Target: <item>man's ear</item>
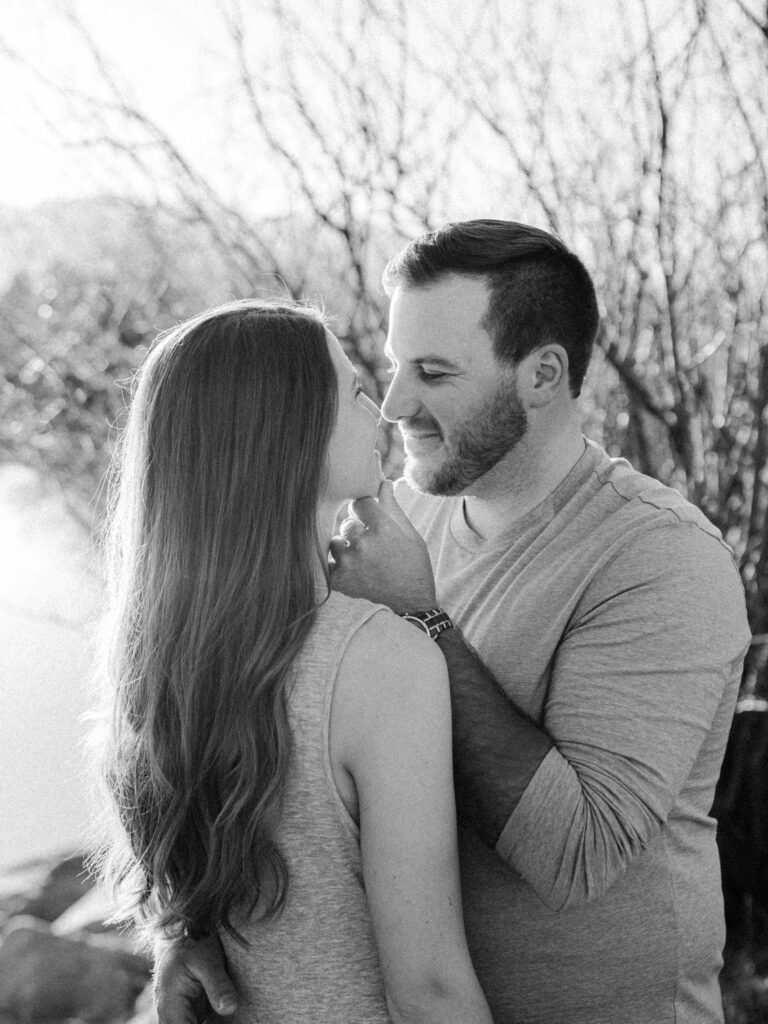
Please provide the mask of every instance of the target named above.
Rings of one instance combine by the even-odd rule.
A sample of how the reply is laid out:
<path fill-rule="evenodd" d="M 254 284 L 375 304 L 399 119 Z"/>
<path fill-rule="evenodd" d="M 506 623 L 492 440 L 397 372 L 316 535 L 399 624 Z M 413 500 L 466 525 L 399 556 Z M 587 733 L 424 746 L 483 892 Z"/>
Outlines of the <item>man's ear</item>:
<path fill-rule="evenodd" d="M 568 389 L 568 354 L 562 346 L 557 344 L 548 344 L 533 351 L 522 361 L 527 364 L 525 373 L 528 404 L 533 408 L 545 406 L 551 402 L 564 388 Z"/>

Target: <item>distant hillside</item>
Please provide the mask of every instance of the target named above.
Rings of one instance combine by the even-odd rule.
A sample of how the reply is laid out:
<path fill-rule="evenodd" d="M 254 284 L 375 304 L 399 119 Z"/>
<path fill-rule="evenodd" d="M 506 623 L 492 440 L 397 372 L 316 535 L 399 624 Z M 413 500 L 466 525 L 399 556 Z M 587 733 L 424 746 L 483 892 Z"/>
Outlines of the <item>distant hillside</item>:
<path fill-rule="evenodd" d="M 172 250 L 174 273 L 226 288 L 228 275 L 223 261 L 210 244 L 201 229 L 172 222 L 166 214 L 137 206 L 122 198 L 113 196 L 94 197 L 49 201 L 29 209 L 0 206 L 0 290 L 20 271 L 25 270 L 33 275 L 60 260 L 82 271 L 97 267 L 119 274 L 122 267 L 157 258 Z"/>
<path fill-rule="evenodd" d="M 267 293 L 284 294 L 287 286 L 298 285 L 309 300 L 325 300 L 330 310 L 343 316 L 352 295 L 348 278 L 348 259 L 338 235 L 294 214 L 259 222 L 259 233 L 281 270 L 277 274 L 267 258 L 262 272 L 255 258 L 251 269 L 243 274 L 247 261 L 239 260 L 239 271 L 220 241 L 214 241 L 204 225 L 185 223 L 181 217 L 177 220 L 164 211 L 139 205 L 121 196 L 99 196 L 48 201 L 31 208 L 17 208 L 0 205 L 0 293 L 17 272 L 25 271 L 33 277 L 60 261 L 87 275 L 107 272 L 108 276 L 146 277 L 155 267 L 182 288 L 193 285 L 202 305 L 219 302 L 232 297 Z M 383 237 L 372 245 L 369 254 L 371 280 L 376 281 L 387 259 L 400 241 Z M 235 236 L 232 245 L 242 254 L 248 240 Z"/>
<path fill-rule="evenodd" d="M 28 209 L 0 206 L 0 283 L 4 284 L 11 275 L 22 269 L 36 270 L 60 258 L 78 263 L 91 261 L 96 256 L 100 256 L 119 239 L 126 239 L 137 232 L 136 213 L 114 196 L 93 198 L 49 201 Z"/>

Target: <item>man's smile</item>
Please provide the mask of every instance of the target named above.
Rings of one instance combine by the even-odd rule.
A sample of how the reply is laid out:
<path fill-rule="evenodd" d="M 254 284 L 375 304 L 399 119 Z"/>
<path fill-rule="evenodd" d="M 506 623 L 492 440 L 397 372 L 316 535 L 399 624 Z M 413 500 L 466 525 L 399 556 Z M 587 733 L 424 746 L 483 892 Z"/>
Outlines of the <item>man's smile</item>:
<path fill-rule="evenodd" d="M 423 431 L 415 432 L 408 430 L 401 430 L 405 448 L 408 452 L 416 454 L 434 449 L 442 443 L 442 436 L 439 432 L 431 431 Z"/>

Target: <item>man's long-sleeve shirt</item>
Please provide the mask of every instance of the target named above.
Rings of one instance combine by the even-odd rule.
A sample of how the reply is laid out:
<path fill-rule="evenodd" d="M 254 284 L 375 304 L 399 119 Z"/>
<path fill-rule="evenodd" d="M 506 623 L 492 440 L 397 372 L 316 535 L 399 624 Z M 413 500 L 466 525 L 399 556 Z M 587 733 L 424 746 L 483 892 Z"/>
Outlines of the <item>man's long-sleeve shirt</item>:
<path fill-rule="evenodd" d="M 465 920 L 473 960 L 496 1020 L 527 1024 L 714 1024 L 722 1020 L 718 984 L 724 929 L 715 823 L 709 815 L 749 638 L 741 584 L 730 553 L 714 526 L 681 496 L 587 442 L 584 455 L 561 485 L 541 504 L 491 540 L 481 540 L 466 523 L 462 499 L 419 495 L 400 482 L 396 497 L 427 542 L 436 577 L 438 597 L 514 705 L 535 721 L 554 742 L 504 829 L 493 852 L 467 827 L 460 832 Z"/>

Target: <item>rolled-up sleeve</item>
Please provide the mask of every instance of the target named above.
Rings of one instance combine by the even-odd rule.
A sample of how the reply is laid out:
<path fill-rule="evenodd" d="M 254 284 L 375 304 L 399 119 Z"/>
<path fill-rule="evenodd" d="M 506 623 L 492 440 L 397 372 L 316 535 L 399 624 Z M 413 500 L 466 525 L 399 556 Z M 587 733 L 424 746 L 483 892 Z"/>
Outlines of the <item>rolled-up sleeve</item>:
<path fill-rule="evenodd" d="M 742 586 L 729 552 L 723 544 L 691 523 L 657 527 L 623 547 L 588 587 L 553 662 L 543 724 L 555 744 L 538 769 L 498 839 L 497 851 L 533 888 L 550 908 L 560 910 L 600 897 L 661 830 L 685 788 L 692 785 L 691 799 L 702 805 L 712 796 L 749 637 Z"/>

